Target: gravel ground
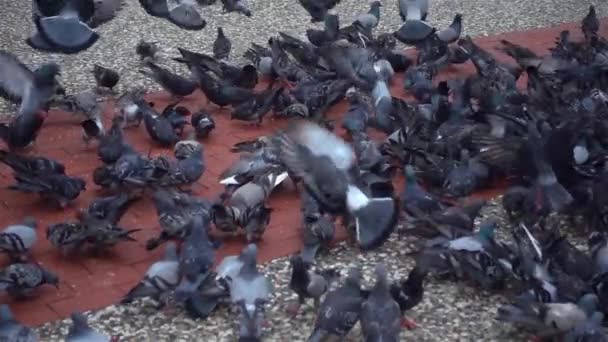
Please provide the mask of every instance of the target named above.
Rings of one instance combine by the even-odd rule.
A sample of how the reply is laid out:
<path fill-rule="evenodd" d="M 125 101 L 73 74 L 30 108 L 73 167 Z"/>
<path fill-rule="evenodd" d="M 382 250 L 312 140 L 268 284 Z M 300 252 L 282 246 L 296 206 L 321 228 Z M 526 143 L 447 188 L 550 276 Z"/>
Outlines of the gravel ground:
<path fill-rule="evenodd" d="M 494 321 L 497 306 L 508 302 L 505 296 L 476 288 L 465 282 L 458 283 L 431 278 L 426 281 L 423 301 L 406 315 L 418 323 L 417 329 L 402 332 L 402 341 L 524 341 L 524 337 L 509 325 Z M 144 300 L 127 305 L 111 306 L 91 314 L 90 319 L 93 326 L 108 333 L 121 335 L 121 340 L 130 341 L 234 341 L 234 323 L 229 309 L 224 307 L 215 312 L 205 321 L 196 321 L 189 318 L 180 310 L 170 309 L 166 312 L 158 312 L 151 301 Z M 271 322 L 263 337 L 267 341 L 305 341 L 314 326 L 314 315 L 312 301 L 303 306 L 295 320 L 286 318 L 285 307 L 297 298 L 288 288 L 290 266 L 287 258 L 282 258 L 261 266 L 262 272 L 270 278 L 275 288 L 275 294 L 267 307 L 267 319 Z M 414 264 L 406 254 L 414 249 L 414 239 L 400 238 L 395 234 L 381 249 L 363 254 L 345 243 L 331 250 L 329 254 L 318 259 L 317 266 L 322 269 L 331 267 L 340 269 L 343 280 L 348 268 L 355 265 L 362 266 L 366 286 L 373 285 L 373 267 L 380 261 L 388 262 L 390 278 L 397 279 L 405 277 Z M 69 320 L 47 324 L 41 327 L 39 332 L 43 341 L 57 340 L 67 332 Z M 492 216 L 505 217 L 502 206 L 492 202 L 485 207 L 479 220 Z M 361 341 L 361 335 L 358 324 L 345 341 Z M 501 222 L 502 229 L 508 227 L 505 222 Z M 503 236 L 507 228 L 498 233 Z"/>
<path fill-rule="evenodd" d="M 224 27 L 227 35 L 233 42 L 233 58 L 238 59 L 250 42 L 264 43 L 271 34 L 281 31 L 304 37 L 305 29 L 312 26 L 304 10 L 294 0 L 254 1 L 251 5 L 255 15 L 251 18 L 233 14 L 222 14 L 218 5 L 204 8 L 204 15 L 208 22 L 207 29 L 194 33 L 180 30 L 164 21 L 147 16 L 135 0 L 129 0 L 118 18 L 99 29 L 102 35 L 100 41 L 88 51 L 72 56 L 48 55 L 33 51 L 23 42 L 31 28 L 30 6 L 22 1 L 4 1 L 0 17 L 0 46 L 17 54 L 25 63 L 34 65 L 51 60 L 60 62 L 64 66 L 63 79 L 69 91 L 84 90 L 92 85 L 93 79 L 90 71 L 94 62 L 117 69 L 123 77 L 117 90 L 121 91 L 128 87 L 143 85 L 151 89 L 158 87 L 137 73 L 138 61 L 134 53 L 134 46 L 140 39 L 159 42 L 163 48 L 162 56 L 166 58 L 176 54 L 175 47 L 180 46 L 197 51 L 209 51 L 218 25 Z M 493 321 L 497 306 L 507 300 L 503 296 L 488 293 L 463 284 L 456 284 L 432 279 L 426 283 L 426 293 L 422 303 L 408 314 L 420 324 L 416 330 L 403 332 L 403 340 L 422 341 L 514 341 L 522 339 L 512 327 Z M 538 27 L 579 20 L 586 13 L 588 4 L 595 3 L 600 14 L 608 13 L 608 3 L 595 1 L 561 0 L 524 0 L 464 1 L 442 0 L 432 2 L 430 17 L 431 22 L 443 26 L 449 24 L 455 12 L 464 13 L 466 33 L 475 36 Z M 113 306 L 91 313 L 90 322 L 95 327 L 112 334 L 120 334 L 124 341 L 234 341 L 232 320 L 227 309 L 221 309 L 204 322 L 193 321 L 180 312 L 157 312 L 150 302 L 142 301 L 129 305 Z M 288 259 L 278 259 L 263 266 L 263 271 L 272 279 L 277 291 L 269 307 L 267 316 L 271 323 L 264 337 L 270 341 L 304 341 L 312 329 L 314 315 L 310 305 L 303 307 L 303 313 L 294 320 L 285 319 L 285 305 L 296 298 L 288 289 L 289 268 Z M 319 261 L 320 267 L 337 267 L 343 269 L 355 263 L 362 266 L 369 285 L 373 268 L 378 260 L 388 261 L 393 278 L 405 277 L 412 266 L 412 260 L 404 256 L 412 247 L 412 240 L 394 237 L 377 251 L 361 254 L 347 245 L 340 245 Z M 38 330 L 42 341 L 57 341 L 67 334 L 68 321 L 47 323 Z M 367 1 L 344 0 L 337 8 L 344 23 L 348 22 L 357 14 L 367 11 Z M 395 30 L 400 25 L 396 5 L 394 1 L 382 8 L 380 31 Z M 485 209 L 486 215 L 504 216 L 502 210 L 493 204 Z M 348 340 L 357 341 L 360 335 L 357 327 Z M 0 113 L 10 113 L 7 106 L 0 101 Z"/>

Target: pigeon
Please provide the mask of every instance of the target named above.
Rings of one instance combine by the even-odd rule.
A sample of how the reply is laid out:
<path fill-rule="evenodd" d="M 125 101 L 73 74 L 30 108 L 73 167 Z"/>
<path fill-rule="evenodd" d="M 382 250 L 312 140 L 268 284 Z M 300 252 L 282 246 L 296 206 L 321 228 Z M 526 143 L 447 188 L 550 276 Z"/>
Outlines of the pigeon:
<path fill-rule="evenodd" d="M 9 189 L 29 193 L 37 193 L 43 197 L 50 199 L 56 203 L 62 208 L 65 208 L 71 201 L 75 200 L 86 187 L 86 183 L 82 178 L 69 176 L 61 174 L 31 175 L 27 174 L 13 174 L 17 183 L 8 187 Z"/>
<path fill-rule="evenodd" d="M 230 53 L 232 45 L 231 41 L 225 36 L 224 32 L 222 27 L 217 27 L 217 37 L 213 45 L 213 57 L 219 60 L 223 59 L 227 59 Z"/>
<path fill-rule="evenodd" d="M 35 330 L 22 324 L 15 319 L 8 304 L 0 304 L 0 340 L 10 342 L 14 341 L 17 342 L 38 342 L 38 337 Z"/>
<path fill-rule="evenodd" d="M 72 324 L 69 329 L 68 333 L 66 337 L 66 342 L 109 342 L 114 340 L 110 337 L 95 330 L 88 324 L 87 317 L 83 314 L 79 312 L 73 312 L 71 315 Z"/>
<path fill-rule="evenodd" d="M 457 41 L 459 38 L 463 28 L 462 25 L 462 15 L 458 13 L 455 16 L 452 22 L 449 27 L 443 30 L 436 32 L 437 37 L 443 42 L 449 44 Z"/>
<path fill-rule="evenodd" d="M 13 54 L 7 51 L 0 50 L 0 83 L 0 96 L 7 99 L 12 102 L 19 103 L 18 116 L 32 117 L 47 107 L 47 103 L 51 100 L 53 96 L 59 93 L 62 89 L 56 78 L 61 75 L 61 67 L 55 63 L 46 63 L 41 65 L 36 69 L 32 71 L 26 66 Z"/>
<path fill-rule="evenodd" d="M 320 302 L 321 296 L 327 292 L 332 282 L 338 278 L 339 274 L 333 269 L 329 269 L 321 271 L 314 271 L 310 270 L 310 265 L 305 262 L 302 257 L 296 254 L 290 258 L 290 262 L 292 270 L 289 286 L 298 296 L 298 302 L 293 306 L 287 309 L 293 316 L 297 315 L 300 306 L 304 303 L 306 298 L 312 298 L 314 301 L 314 310 L 318 308 Z"/>
<path fill-rule="evenodd" d="M 221 231 L 235 233 L 239 227 L 243 229 L 248 242 L 260 239 L 266 228 L 270 220 L 272 208 L 266 208 L 266 201 L 273 189 L 289 176 L 284 171 L 278 174 L 271 171 L 258 177 L 242 186 L 232 193 L 230 197 L 224 205 L 220 204 L 216 204 L 212 207 L 213 213 L 213 218 L 216 228 Z"/>
<path fill-rule="evenodd" d="M 332 10 L 342 0 L 299 0 L 300 5 L 310 14 L 312 23 L 319 22 L 323 21 L 330 10 Z"/>
<path fill-rule="evenodd" d="M 111 69 L 95 64 L 93 69 L 93 73 L 96 81 L 99 88 L 109 88 L 111 91 L 115 86 L 119 82 L 120 76 L 117 72 Z"/>
<path fill-rule="evenodd" d="M 159 49 L 156 42 L 147 42 L 143 40 L 140 40 L 136 46 L 136 54 L 140 56 L 140 60 L 142 61 L 147 60 L 154 61 L 156 58 L 156 54 L 158 53 Z"/>
<path fill-rule="evenodd" d="M 354 154 L 351 147 L 339 138 L 327 130 L 313 123 L 307 122 L 297 122 L 280 135 L 278 143 L 282 161 L 290 173 L 301 179 L 308 191 L 319 203 L 324 210 L 336 214 L 343 214 L 347 213 L 353 217 L 357 241 L 362 249 L 372 249 L 377 247 L 385 241 L 394 229 L 397 219 L 398 212 L 397 207 L 398 203 L 392 198 L 370 198 L 348 178 L 354 161 Z M 331 151 L 327 146 L 332 146 Z"/>
<path fill-rule="evenodd" d="M 312 264 L 319 249 L 325 246 L 333 240 L 335 233 L 335 225 L 332 218 L 326 214 L 322 213 L 316 200 L 307 191 L 303 191 L 301 197 L 302 231 L 303 248 L 300 254 L 305 263 Z"/>
<path fill-rule="evenodd" d="M 198 215 L 209 215 L 211 205 L 205 200 L 181 193 L 164 189 L 159 189 L 154 193 L 153 198 L 160 226 L 162 230 L 160 234 L 157 238 L 150 239 L 146 244 L 146 248 L 150 250 L 155 248 L 162 243 L 172 238 L 182 239 L 188 234 L 187 228 L 194 217 Z"/>
<path fill-rule="evenodd" d="M 121 127 L 122 123 L 122 117 L 117 116 L 112 119 L 112 125 L 108 131 L 100 137 L 97 152 L 98 158 L 105 164 L 112 164 L 118 160 L 126 150 L 131 148 L 124 139 L 123 132 Z"/>
<path fill-rule="evenodd" d="M 423 41 L 435 32 L 435 28 L 425 21 L 427 10 L 428 12 L 428 0 L 399 0 L 399 11 L 404 23 L 394 34 L 398 40 L 405 44 L 414 44 Z"/>
<path fill-rule="evenodd" d="M 196 2 L 195 0 L 179 0 L 176 5 L 170 8 L 167 0 L 139 0 L 140 4 L 147 13 L 152 16 L 165 19 L 184 30 L 197 31 L 204 29 L 206 26 L 206 22 L 195 8 Z"/>
<path fill-rule="evenodd" d="M 175 296 L 178 301 L 185 301 L 193 296 L 193 294 L 210 274 L 214 260 L 214 248 L 210 241 L 207 233 L 210 219 L 207 215 L 198 215 L 193 218 L 189 225 L 188 234 L 183 243 L 179 258 L 179 271 L 181 279 L 180 283 L 175 290 Z"/>
<path fill-rule="evenodd" d="M 162 303 L 166 298 L 171 290 L 177 286 L 179 282 L 179 264 L 177 252 L 177 245 L 172 242 L 167 244 L 164 258 L 153 263 L 148 269 L 139 283 L 128 292 L 120 303 L 129 303 L 135 299 L 145 297 L 151 297 Z"/>
<path fill-rule="evenodd" d="M 399 305 L 393 298 L 390 291 L 388 282 L 386 264 L 380 263 L 375 267 L 376 282 L 362 306 L 361 311 L 361 326 L 363 335 L 365 341 L 399 341 L 401 326 L 401 313 Z"/>
<path fill-rule="evenodd" d="M 35 289 L 47 284 L 56 286 L 58 289 L 59 283 L 59 279 L 55 274 L 47 270 L 36 264 L 30 263 L 13 263 L 1 271 L 0 272 L 0 290 L 4 290 L 10 295 L 17 298 L 21 298 L 26 297 L 32 293 Z"/>
<path fill-rule="evenodd" d="M 370 5 L 370 9 L 368 13 L 357 16 L 354 23 L 358 27 L 360 27 L 367 31 L 377 27 L 380 17 L 380 8 L 382 5 L 380 1 L 373 1 Z"/>
<path fill-rule="evenodd" d="M 251 321 L 258 315 L 263 312 L 265 304 L 269 301 L 273 288 L 269 279 L 259 272 L 256 262 L 257 252 L 257 246 L 248 247 L 242 258 L 243 264 L 236 276 L 229 281 L 229 289 L 231 302 L 236 305 L 240 305 L 244 310 L 243 314 L 246 314 L 249 319 L 241 322 L 240 328 L 248 331 L 245 335 L 258 335 L 261 330 L 260 322 Z"/>
<path fill-rule="evenodd" d="M 176 162 L 170 165 L 165 175 L 156 182 L 159 186 L 166 187 L 177 187 L 179 188 L 190 185 L 199 180 L 202 176 L 206 169 L 204 157 L 203 145 L 192 138 L 187 140 L 182 140 L 176 143 L 174 149 L 174 153 L 177 160 Z"/>
<path fill-rule="evenodd" d="M 236 12 L 244 15 L 248 17 L 252 17 L 252 13 L 248 6 L 246 0 L 222 0 L 223 10 L 225 12 Z"/>
<path fill-rule="evenodd" d="M 0 252 L 7 253 L 13 260 L 17 260 L 31 249 L 37 240 L 37 223 L 35 219 L 31 217 L 27 217 L 21 224 L 12 224 L 0 231 Z"/>
<path fill-rule="evenodd" d="M 47 1 L 35 0 L 33 7 L 33 18 L 37 31 L 35 36 L 27 39 L 26 42 L 34 49 L 49 47 L 54 51 L 69 54 L 77 53 L 87 49 L 94 45 L 100 37 L 93 29 L 113 19 L 123 6 L 123 0 L 102 0 L 98 1 L 88 0 L 70 0 L 62 1 L 60 6 L 54 6 Z M 44 42 L 40 47 L 38 42 Z"/>
<path fill-rule="evenodd" d="M 54 174 L 65 174 L 65 166 L 59 162 L 42 156 L 29 156 L 21 155 L 8 151 L 0 150 L 0 161 L 8 166 L 17 174 L 29 174 L 33 175 Z"/>
<path fill-rule="evenodd" d="M 416 323 L 412 320 L 404 316 L 405 312 L 411 309 L 420 303 L 424 294 L 424 289 L 423 284 L 427 273 L 417 260 L 416 266 L 409 272 L 407 279 L 394 283 L 390 285 L 390 290 L 392 297 L 396 300 L 403 316 L 402 325 L 410 329 L 416 328 Z"/>
<path fill-rule="evenodd" d="M 191 124 L 195 131 L 197 138 L 203 139 L 208 137 L 210 133 L 214 130 L 216 126 L 213 118 L 210 114 L 205 112 L 202 110 L 195 113 L 191 116 Z"/>
<path fill-rule="evenodd" d="M 277 98 L 283 92 L 283 88 L 279 87 L 280 88 L 269 88 L 250 99 L 234 107 L 229 118 L 232 120 L 238 120 L 252 122 L 259 126 L 261 124 L 264 117 L 271 109 Z"/>
<path fill-rule="evenodd" d="M 140 101 L 139 105 L 143 113 L 143 117 L 144 125 L 148 134 L 152 139 L 155 142 L 164 147 L 168 147 L 178 142 L 180 139 L 168 118 L 159 114 L 150 106 Z"/>
<path fill-rule="evenodd" d="M 246 259 L 251 257 L 251 255 L 255 255 L 257 246 L 254 244 L 248 244 L 241 252 L 238 256 L 234 255 L 230 256 L 226 256 L 217 266 L 215 271 L 216 273 L 216 279 L 220 286 L 224 288 L 229 291 L 230 282 L 239 274 L 243 266 Z"/>
<path fill-rule="evenodd" d="M 318 310 L 313 331 L 308 339 L 309 342 L 320 342 L 332 337 L 340 339 L 343 339 L 359 320 L 364 299 L 361 287 L 361 271 L 357 268 L 350 268 L 344 285 L 328 293 L 322 303 Z"/>
<path fill-rule="evenodd" d="M 525 301 L 521 301 L 513 305 L 506 305 L 499 308 L 497 318 L 499 321 L 510 322 L 531 330 L 541 337 L 551 337 L 565 333 L 572 329 L 579 324 L 587 320 L 591 314 L 586 312 L 584 307 L 580 306 L 594 297 L 597 302 L 595 295 L 585 295 L 579 300 L 578 304 L 569 302 L 565 303 L 532 303 Z"/>
<path fill-rule="evenodd" d="M 157 65 L 154 62 L 148 61 L 144 64 L 151 70 L 140 70 L 141 73 L 149 77 L 158 83 L 174 97 L 183 97 L 192 94 L 198 86 L 198 82 L 173 73 L 170 71 Z"/>
<path fill-rule="evenodd" d="M 83 139 L 87 144 L 92 138 L 99 139 L 105 132 L 102 119 L 102 109 L 98 102 L 98 94 L 92 91 L 86 91 L 64 97 L 61 101 L 60 106 L 71 112 L 83 114 L 86 119 L 81 123 L 83 130 Z"/>

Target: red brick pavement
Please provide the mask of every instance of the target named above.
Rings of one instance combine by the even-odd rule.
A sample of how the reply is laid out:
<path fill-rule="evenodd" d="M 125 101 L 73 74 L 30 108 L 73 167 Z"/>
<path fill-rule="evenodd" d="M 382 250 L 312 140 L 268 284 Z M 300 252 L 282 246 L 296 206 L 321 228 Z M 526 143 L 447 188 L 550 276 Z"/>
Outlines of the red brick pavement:
<path fill-rule="evenodd" d="M 97 309 L 115 303 L 131 286 L 135 284 L 151 262 L 158 259 L 163 252 L 163 248 L 150 252 L 145 251 L 144 244 L 147 239 L 157 234 L 159 228 L 154 208 L 149 200 L 140 201 L 126 214 L 121 223 L 126 227 L 144 229 L 134 235 L 139 242 L 121 244 L 107 255 L 99 258 L 91 257 L 77 260 L 64 258 L 43 238 L 46 225 L 73 217 L 75 208 L 86 206 L 96 195 L 97 189 L 91 181 L 92 170 L 99 165 L 93 145 L 88 150 L 81 139 L 77 119 L 66 113 L 53 112 L 49 116 L 34 148 L 27 153 L 43 155 L 58 159 L 66 165 L 68 174 L 82 176 L 88 181 L 88 189 L 74 202 L 73 207 L 63 211 L 39 204 L 36 197 L 6 190 L 6 186 L 12 181 L 9 169 L 0 166 L 0 227 L 19 222 L 27 215 L 33 215 L 40 220 L 41 226 L 40 240 L 33 250 L 33 255 L 41 264 L 58 273 L 61 279 L 59 291 L 53 287 L 41 289 L 37 296 L 26 301 L 16 302 L 0 294 L 0 302 L 9 302 L 17 317 L 28 324 L 36 325 L 65 317 L 75 310 Z M 216 179 L 221 171 L 239 157 L 229 152 L 229 147 L 236 142 L 271 132 L 285 123 L 281 120 L 265 120 L 263 126 L 258 128 L 228 119 L 227 109 L 220 110 L 213 105 L 207 105 L 201 93 L 196 93 L 185 100 L 183 104 L 193 111 L 203 107 L 214 112 L 217 128 L 204 143 L 206 158 L 209 169 L 194 188 L 196 194 L 203 196 L 213 196 L 222 190 Z M 293 190 L 283 189 L 271 195 L 270 204 L 274 209 L 271 223 L 259 245 L 259 261 L 266 261 L 293 253 L 301 247 L 299 232 L 299 208 L 298 197 Z M 564 24 L 554 27 L 522 32 L 515 32 L 489 37 L 479 37 L 476 41 L 483 47 L 491 50 L 498 45 L 500 39 L 507 39 L 526 46 L 537 52 L 542 53 L 552 46 L 559 32 L 566 29 L 573 30 L 574 39 L 580 37 L 577 24 Z M 152 146 L 143 126 L 138 129 L 127 130 L 128 141 L 141 152 L 147 152 Z M 218 261 L 223 255 L 236 254 L 245 243 L 238 238 L 224 244 L 218 254 Z M 451 78 L 471 72 L 472 68 L 470 64 L 452 67 L 440 75 L 440 79 Z M 407 97 L 402 88 L 402 77 L 398 76 L 391 89 L 394 95 Z M 148 96 L 149 100 L 162 104 L 166 103 L 167 94 L 155 93 Z M 345 103 L 340 103 L 332 109 L 332 116 L 337 119 L 346 109 Z M 105 112 L 108 118 L 112 112 L 112 103 L 106 103 Z M 151 154 L 168 153 L 164 149 L 152 147 Z M 478 194 L 486 197 L 495 194 L 497 190 L 490 190 Z M 0 259 L 0 265 L 4 266 L 9 260 Z M 501 59 L 508 61 L 508 57 L 501 55 Z"/>

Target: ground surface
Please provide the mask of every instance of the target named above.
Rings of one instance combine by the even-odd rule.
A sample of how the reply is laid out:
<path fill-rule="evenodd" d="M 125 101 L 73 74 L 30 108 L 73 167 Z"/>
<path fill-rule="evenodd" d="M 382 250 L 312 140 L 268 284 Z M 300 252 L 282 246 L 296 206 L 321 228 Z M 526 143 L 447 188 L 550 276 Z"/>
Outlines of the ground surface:
<path fill-rule="evenodd" d="M 11 1 L 0 14 L 2 33 L 0 46 L 16 52 L 27 62 L 38 63 L 50 59 L 58 60 L 65 66 L 64 83 L 72 90 L 81 90 L 91 86 L 90 66 L 95 62 L 122 70 L 121 86 L 152 85 L 137 74 L 133 47 L 140 38 L 157 41 L 163 45 L 165 56 L 174 56 L 176 46 L 205 51 L 215 36 L 215 25 L 226 26 L 238 57 L 249 41 L 264 43 L 268 35 L 280 30 L 300 35 L 309 25 L 297 3 L 279 1 L 268 7 L 260 1 L 252 3 L 256 13 L 252 19 L 234 15 L 220 15 L 217 6 L 204 10 L 210 26 L 198 34 L 182 32 L 160 21 L 143 15 L 134 0 L 115 21 L 102 28 L 102 40 L 90 50 L 76 56 L 47 56 L 32 52 L 22 41 L 29 29 L 29 10 L 18 9 Z M 143 242 L 158 231 L 155 214 L 149 201 L 143 201 L 130 211 L 122 222 L 126 227 L 143 228 L 136 236 L 140 242 L 121 245 L 105 257 L 70 261 L 62 257 L 42 238 L 33 251 L 37 260 L 59 274 L 62 279 L 60 290 L 44 289 L 36 299 L 19 303 L 9 303 L 19 318 L 30 324 L 38 325 L 67 315 L 74 310 L 98 309 L 113 303 L 135 283 L 150 263 L 158 258 L 162 250 L 153 253 L 145 252 Z M 511 329 L 493 321 L 496 305 L 505 298 L 462 285 L 429 281 L 424 301 L 411 314 L 422 326 L 415 331 L 403 333 L 404 338 L 420 341 L 464 341 L 515 340 Z M 222 341 L 231 339 L 232 327 L 227 310 L 222 310 L 203 323 L 189 320 L 181 312 L 157 313 L 149 303 L 141 302 L 126 306 L 111 306 L 92 314 L 91 322 L 109 333 L 121 334 L 128 341 Z M 448 25 L 455 10 L 464 12 L 468 34 L 475 35 L 524 29 L 578 20 L 585 14 L 587 2 L 558 1 L 458 2 L 439 1 L 432 4 L 432 22 Z M 87 150 L 81 141 L 75 119 L 65 113 L 53 113 L 32 153 L 54 157 L 66 164 L 68 173 L 81 176 L 90 181 L 91 170 L 98 165 L 92 150 Z M 225 113 L 217 111 L 215 117 L 219 127 L 204 144 L 209 169 L 194 192 L 211 197 L 221 188 L 216 184 L 217 175 L 238 156 L 228 153 L 229 145 L 271 131 L 282 123 L 268 121 L 259 129 L 228 121 Z M 299 248 L 297 195 L 287 187 L 272 195 L 271 206 L 275 209 L 271 224 L 260 247 L 260 262 L 289 254 Z M 285 287 L 289 271 L 286 259 L 279 259 L 263 266 L 278 290 L 268 312 L 272 325 L 266 336 L 275 341 L 302 341 L 313 325 L 311 306 L 306 308 L 305 313 L 294 321 L 284 319 L 284 305 L 294 297 Z M 405 254 L 411 247 L 411 241 L 395 237 L 378 251 L 362 255 L 350 247 L 341 245 L 319 261 L 321 266 L 342 267 L 357 263 L 363 266 L 367 276 L 377 260 L 387 261 L 396 278 L 406 275 L 412 264 Z M 44 206 L 35 198 L 1 189 L 0 193 L 2 225 L 17 222 L 27 215 L 34 215 L 41 220 L 41 226 L 71 217 L 74 213 Z M 490 50 L 503 37 L 541 52 L 550 46 L 558 32 L 575 26 L 567 26 L 482 38 L 477 41 Z M 43 341 L 58 340 L 65 332 L 65 321 L 45 324 L 40 331 Z M 150 142 L 141 127 L 129 133 L 128 139 L 139 151 L 149 151 Z M 351 17 L 366 10 L 367 3 L 346 0 L 338 8 L 339 13 Z M 398 22 L 395 5 L 390 3 L 383 8 L 383 29 L 396 29 Z M 74 208 L 86 205 L 97 194 L 93 184 L 74 204 Z M 218 256 L 237 253 L 243 244 L 238 240 L 224 246 Z M 198 93 L 184 103 L 193 110 L 207 105 Z M 0 168 L 0 188 L 7 186 L 10 174 L 6 168 Z M 452 70 L 441 77 L 454 77 L 470 70 L 470 66 Z M 403 95 L 399 78 L 392 89 L 396 95 Z M 150 95 L 152 101 L 162 102 L 165 94 Z M 344 111 L 344 105 L 339 105 L 332 111 L 335 117 Z M 598 4 L 599 14 L 606 13 L 606 4 Z M 163 153 L 162 149 L 152 148 L 152 154 Z M 490 213 L 498 208 L 488 208 Z"/>

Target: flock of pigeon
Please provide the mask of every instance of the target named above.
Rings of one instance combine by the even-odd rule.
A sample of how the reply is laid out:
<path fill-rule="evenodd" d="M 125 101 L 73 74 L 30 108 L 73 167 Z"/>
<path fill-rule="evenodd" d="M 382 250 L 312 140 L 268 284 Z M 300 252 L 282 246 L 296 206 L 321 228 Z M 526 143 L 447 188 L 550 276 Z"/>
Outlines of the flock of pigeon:
<path fill-rule="evenodd" d="M 135 48 L 143 66 L 142 73 L 159 83 L 175 101 L 163 109 L 143 99 L 144 89 L 132 89 L 118 97 L 116 114 L 108 131 L 104 128 L 97 97 L 117 84 L 121 77 L 113 70 L 97 65 L 93 67 L 98 89 L 67 95 L 59 80 L 60 65 L 47 63 L 32 71 L 8 51 L 0 51 L 0 94 L 19 106 L 11 123 L 0 125 L 0 136 L 9 149 L 0 151 L 0 160 L 14 171 L 13 190 L 38 194 L 64 208 L 86 188 L 85 180 L 69 175 L 59 161 L 19 153 L 34 142 L 51 106 L 85 115 L 81 123 L 85 143 L 95 140 L 101 165 L 93 173 L 94 183 L 108 193 L 79 211 L 75 220 L 48 225 L 45 237 L 65 255 L 96 253 L 131 239 L 136 229 L 126 229 L 118 223 L 132 203 L 150 194 L 156 208 L 162 233 L 145 244 L 150 250 L 166 244 L 166 257 L 152 264 L 141 280 L 123 299 L 123 304 L 147 296 L 157 301 L 159 307 L 181 304 L 192 317 L 204 318 L 226 302 L 235 309 L 239 341 L 260 341 L 265 310 L 274 287 L 256 266 L 257 246 L 273 214 L 266 204 L 274 189 L 288 179 L 300 186 L 303 249 L 291 258 L 292 274 L 289 286 L 299 298 L 288 311 L 294 316 L 305 299 L 313 298 L 317 317 L 309 341 L 343 338 L 359 321 L 365 341 L 398 341 L 403 326 L 414 329 L 415 323 L 403 315 L 422 300 L 424 279 L 430 274 L 464 280 L 487 289 L 501 289 L 515 282 L 523 291 L 498 311 L 498 319 L 528 329 L 542 340 L 607 341 L 603 314 L 608 305 L 608 198 L 604 191 L 608 185 L 608 119 L 608 41 L 598 35 L 600 23 L 592 6 L 582 22 L 583 41 L 573 41 L 565 30 L 547 55 L 538 55 L 525 47 L 503 40 L 499 49 L 514 59 L 516 64 L 501 63 L 467 37 L 461 38 L 462 18 L 458 13 L 450 26 L 439 31 L 427 22 L 428 2 L 423 0 L 398 0 L 403 25 L 395 32 L 374 35 L 382 6 L 377 0 L 351 24 L 342 27 L 334 10 L 337 0 L 299 0 L 314 22 L 324 21 L 324 28 L 306 30 L 307 42 L 283 33 L 269 39 L 268 46 L 253 44 L 244 57 L 250 62 L 242 67 L 227 61 L 232 45 L 219 27 L 212 55 L 178 48 L 180 55 L 172 60 L 187 65 L 190 76 L 178 75 L 158 65 L 156 43 L 142 42 Z M 216 128 L 212 115 L 203 109 L 193 114 L 178 103 L 199 88 L 211 104 L 231 108 L 231 118 L 261 125 L 268 112 L 291 121 L 274 134 L 235 144 L 232 150 L 242 156 L 219 177 L 226 190 L 215 198 L 196 197 L 187 188 L 205 173 L 203 140 Z M 92 46 L 99 36 L 92 28 L 112 19 L 123 3 L 119 0 L 34 0 L 33 20 L 38 32 L 27 41 L 32 47 L 53 52 L 76 53 Z M 420 237 L 421 249 L 412 254 L 416 262 L 407 279 L 391 282 L 385 264 L 375 266 L 376 284 L 370 289 L 363 288 L 361 270 L 353 267 L 337 288 L 331 286 L 340 279 L 339 269 L 314 269 L 315 260 L 333 239 L 336 222 L 341 221 L 353 242 L 363 251 L 379 248 L 401 222 L 399 234 Z M 22 224 L 9 226 L 0 232 L 0 251 L 7 254 L 12 263 L 0 272 L 0 289 L 17 298 L 26 298 L 43 285 L 59 285 L 58 277 L 32 260 L 28 252 L 37 240 L 36 219 L 26 218 Z M 512 185 L 503 196 L 513 239 L 509 243 L 495 240 L 496 218 L 474 225 L 484 201 L 463 201 L 465 197 L 506 177 Z M 139 0 L 147 13 L 194 31 L 205 27 L 194 1 L 180 0 L 172 9 L 166 0 Z M 134 150 L 122 132 L 142 123 L 154 144 L 173 148 L 173 156 L 149 157 Z M 36 332 L 14 320 L 7 305 L 0 305 L 0 340 L 36 341 Z M 553 214 L 565 215 L 584 232 L 589 232 L 589 254 L 578 249 L 546 219 Z M 248 243 L 240 255 L 226 257 L 214 268 L 215 251 L 222 243 L 212 232 L 212 227 L 218 232 L 243 235 Z M 67 341 L 107 341 L 111 338 L 91 329 L 82 314 L 75 313 Z M 433 78 L 446 67 L 471 61 L 477 72 L 465 78 L 436 82 Z M 334 122 L 326 118 L 327 110 L 345 97 L 350 104 L 342 122 L 346 138 L 333 134 Z M 416 100 L 411 102 L 391 96 L 389 87 L 396 72 L 405 72 L 404 88 Z M 243 0 L 222 0 L 225 10 L 251 15 Z M 396 49 L 396 41 L 417 47 L 415 62 Z M 401 169 L 407 184 L 398 197 L 392 184 Z M 371 140 L 367 129 L 383 131 L 388 136 L 382 143 Z M 267 89 L 256 91 L 259 74 L 269 80 Z M 528 79 L 524 92 L 515 85 L 524 72 Z M 185 126 L 192 125 L 192 134 L 184 136 Z"/>

